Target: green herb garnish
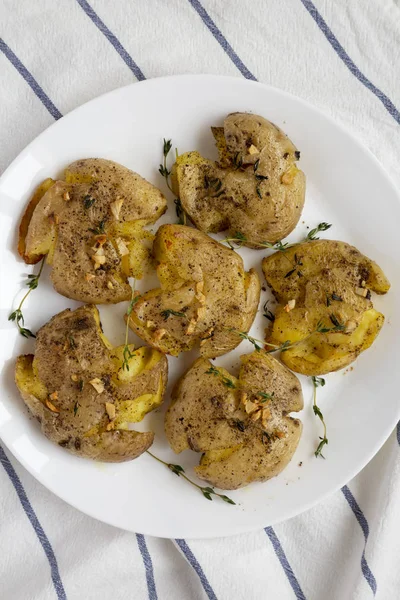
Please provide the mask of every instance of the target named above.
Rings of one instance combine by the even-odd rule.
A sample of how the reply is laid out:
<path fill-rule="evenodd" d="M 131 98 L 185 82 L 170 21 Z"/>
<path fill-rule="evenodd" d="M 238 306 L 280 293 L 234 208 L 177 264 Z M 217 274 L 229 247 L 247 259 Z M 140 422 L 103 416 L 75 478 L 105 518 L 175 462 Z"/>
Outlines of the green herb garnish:
<path fill-rule="evenodd" d="M 122 369 L 129 371 L 129 361 L 134 355 L 130 350 L 128 342 L 128 337 L 130 316 L 133 310 L 133 306 L 137 303 L 140 298 L 140 295 L 136 295 L 135 285 L 137 284 L 135 279 L 132 287 L 131 298 L 126 313 L 127 317 L 126 322 L 125 339 L 125 343 L 123 351 L 123 356 Z"/>
<path fill-rule="evenodd" d="M 317 227 L 311 230 L 306 237 L 305 242 L 311 241 L 315 241 L 321 238 L 315 236 L 320 232 L 328 230 L 332 225 L 328 223 L 324 222 L 320 223 L 319 223 Z"/>
<path fill-rule="evenodd" d="M 105 225 L 105 220 L 100 220 L 96 228 L 89 228 L 88 230 L 94 234 L 96 235 L 100 235 L 105 233 L 104 227 Z"/>
<path fill-rule="evenodd" d="M 270 395 L 270 393 L 260 392 L 259 391 L 256 395 L 260 397 L 262 399 L 260 403 L 264 403 L 270 400 L 272 400 L 275 394 L 273 391 Z"/>
<path fill-rule="evenodd" d="M 24 318 L 22 310 L 22 307 L 26 299 L 32 291 L 38 287 L 40 277 L 42 273 L 43 268 L 45 259 L 45 256 L 42 260 L 40 268 L 38 274 L 29 274 L 26 283 L 29 289 L 23 297 L 17 309 L 9 315 L 8 320 L 15 322 L 20 334 L 26 338 L 30 337 L 35 338 L 35 334 L 29 329 L 25 328 L 24 323 Z"/>
<path fill-rule="evenodd" d="M 275 318 L 275 316 L 268 308 L 269 300 L 268 300 L 264 303 L 263 308 L 263 316 L 269 320 L 269 321 L 274 322 Z"/>
<path fill-rule="evenodd" d="M 171 315 L 179 317 L 184 317 L 186 316 L 184 312 L 179 312 L 172 309 L 165 309 L 160 313 L 164 320 L 164 321 L 168 320 L 168 319 Z"/>
<path fill-rule="evenodd" d="M 96 199 L 89 195 L 85 195 L 83 199 L 84 207 L 86 209 L 88 209 L 94 204 L 95 200 Z"/>
<path fill-rule="evenodd" d="M 213 366 L 209 366 L 211 367 L 206 371 L 206 374 L 212 374 L 220 378 L 223 384 L 227 387 L 231 389 L 236 389 L 236 386 L 232 380 L 228 377 L 222 374 L 218 369 Z"/>
<path fill-rule="evenodd" d="M 217 493 L 213 488 L 209 487 L 203 487 L 197 484 L 190 479 L 186 476 L 185 471 L 181 465 L 174 464 L 168 463 L 164 461 L 147 450 L 147 452 L 151 457 L 164 465 L 176 475 L 185 479 L 189 483 L 193 486 L 200 490 L 204 497 L 209 500 L 213 500 L 212 496 L 216 496 L 228 504 L 235 505 L 236 503 L 226 495 Z"/>
<path fill-rule="evenodd" d="M 179 198 L 175 199 L 174 200 L 176 213 L 178 220 L 178 224 L 182 225 L 186 225 L 186 214 L 182 206 L 181 202 Z"/>
<path fill-rule="evenodd" d="M 319 437 L 320 441 L 315 452 L 315 456 L 325 458 L 322 453 L 324 446 L 328 444 L 327 434 L 327 430 L 323 415 L 320 409 L 317 404 L 317 396 L 316 391 L 319 386 L 324 387 L 326 382 L 324 378 L 312 376 L 313 390 L 313 409 L 314 415 L 319 418 L 323 425 L 324 432 L 323 437 Z"/>
<path fill-rule="evenodd" d="M 172 140 L 166 140 L 164 137 L 163 144 L 163 163 L 159 165 L 159 172 L 165 179 L 168 188 L 173 194 L 172 184 L 171 186 L 170 180 L 171 170 L 168 169 L 167 164 L 167 159 L 172 147 Z M 176 212 L 178 219 L 178 224 L 186 225 L 186 214 L 182 206 L 180 199 L 178 197 L 174 200 Z M 178 152 L 175 148 L 176 158 L 178 157 Z"/>

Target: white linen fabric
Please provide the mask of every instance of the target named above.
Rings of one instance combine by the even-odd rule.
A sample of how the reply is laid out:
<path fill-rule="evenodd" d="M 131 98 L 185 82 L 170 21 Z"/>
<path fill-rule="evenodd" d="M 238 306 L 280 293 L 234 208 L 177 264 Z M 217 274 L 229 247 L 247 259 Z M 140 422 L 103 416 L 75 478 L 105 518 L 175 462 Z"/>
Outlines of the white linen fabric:
<path fill-rule="evenodd" d="M 0 171 L 4 170 L 25 146 L 55 120 L 79 105 L 103 93 L 138 80 L 178 73 L 214 73 L 257 79 L 304 98 L 344 125 L 374 153 L 398 185 L 400 181 L 399 109 L 400 105 L 400 0 L 268 0 L 36 0 L 0 0 L 1 140 Z M 400 598 L 400 534 L 400 430 L 399 426 L 372 462 L 343 489 L 303 515 L 252 534 L 208 541 L 159 539 L 121 531 L 95 521 L 65 504 L 34 480 L 0 444 L 0 600 L 90 600 L 202 600 L 304 599 L 311 600 L 394 600 Z M 384 411 L 384 398 L 377 398 L 377 406 Z"/>

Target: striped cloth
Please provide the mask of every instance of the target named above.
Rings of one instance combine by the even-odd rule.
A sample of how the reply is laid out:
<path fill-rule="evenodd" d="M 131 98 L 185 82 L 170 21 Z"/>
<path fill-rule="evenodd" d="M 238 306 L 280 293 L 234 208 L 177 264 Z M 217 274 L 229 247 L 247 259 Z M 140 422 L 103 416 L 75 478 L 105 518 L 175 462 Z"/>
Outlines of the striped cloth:
<path fill-rule="evenodd" d="M 0 123 L 2 135 L 0 170 L 4 169 L 27 144 L 56 119 L 91 98 L 128 83 L 162 75 L 184 73 L 210 73 L 234 75 L 271 84 L 306 99 L 343 124 L 370 148 L 400 185 L 399 114 L 400 0 L 334 0 L 268 0 L 113 0 L 2 0 L 0 7 L 0 54 L 1 82 Z M 92 520 L 68 506 L 41 486 L 0 447 L 0 600 L 95 599 L 225 600 L 256 599 L 359 600 L 400 598 L 400 542 L 397 503 L 400 498 L 400 431 L 399 427 L 372 462 L 343 489 L 308 512 L 285 523 L 252 534 L 208 541 L 158 539 L 124 532 Z"/>

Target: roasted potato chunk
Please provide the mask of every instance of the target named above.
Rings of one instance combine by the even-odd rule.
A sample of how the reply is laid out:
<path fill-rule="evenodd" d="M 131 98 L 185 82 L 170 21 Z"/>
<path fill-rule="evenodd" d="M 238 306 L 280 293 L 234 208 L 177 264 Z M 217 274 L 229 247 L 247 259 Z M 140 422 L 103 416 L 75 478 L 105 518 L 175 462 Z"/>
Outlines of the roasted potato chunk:
<path fill-rule="evenodd" d="M 255 271 L 245 272 L 242 258 L 237 253 L 194 228 L 177 225 L 163 225 L 158 229 L 152 250 L 157 264 L 157 273 L 161 286 L 146 293 L 134 304 L 129 323 L 132 330 L 154 347 L 172 356 L 190 350 L 200 343 L 200 351 L 203 356 L 212 357 L 224 354 L 238 345 L 242 339 L 229 329 L 235 328 L 247 332 L 250 328 L 257 310 L 260 293 L 260 281 Z"/>
<path fill-rule="evenodd" d="M 52 265 L 51 279 L 56 290 L 64 296 L 89 303 L 116 303 L 129 299 L 131 292 L 127 277 L 141 278 L 151 265 L 151 246 L 154 236 L 144 229 L 145 225 L 155 222 L 166 211 L 166 200 L 159 190 L 135 173 L 119 164 L 104 159 L 84 159 L 71 164 L 65 171 L 65 181 L 46 180 L 35 192 L 22 219 L 20 228 L 19 251 L 25 262 L 34 263 L 47 254 L 47 262 Z"/>
<path fill-rule="evenodd" d="M 165 429 L 168 441 L 175 452 L 179 453 L 188 448 L 203 453 L 199 465 L 195 470 L 197 476 L 222 489 L 237 489 L 255 481 L 265 481 L 279 474 L 286 466 L 294 454 L 301 435 L 302 426 L 300 421 L 287 415 L 291 412 L 303 409 L 303 400 L 301 386 L 296 376 L 278 361 L 262 351 L 240 357 L 242 362 L 238 380 L 223 368 L 215 368 L 207 359 L 199 358 L 178 382 L 172 394 L 172 400 L 165 417 Z"/>
<path fill-rule="evenodd" d="M 382 295 L 389 290 L 390 284 L 380 267 L 353 247 L 343 242 L 328 240 L 319 240 L 293 246 L 284 252 L 277 252 L 263 260 L 262 267 L 268 284 L 280 304 L 277 309 L 272 327 L 267 330 L 267 342 L 279 346 L 288 341 L 294 345 L 281 353 L 281 360 L 292 370 L 307 375 L 320 375 L 343 368 L 355 360 L 360 353 L 370 347 L 376 338 L 384 322 L 384 316 L 373 308 L 371 300 L 371 290 Z"/>
<path fill-rule="evenodd" d="M 124 347 L 113 348 L 103 334 L 97 308 L 90 304 L 74 311 L 66 310 L 58 314 L 39 330 L 36 340 L 35 355 L 18 356 L 15 373 L 15 382 L 30 412 L 39 420 L 43 434 L 53 442 L 79 456 L 109 462 L 119 462 L 134 459 L 151 446 L 155 435 L 151 432 L 141 433 L 129 429 L 129 424 L 141 421 L 148 412 L 158 407 L 162 403 L 167 381 L 168 365 L 166 357 L 156 350 L 146 347 L 135 349 L 131 344 L 127 358 L 127 364 L 123 365 L 124 357 Z"/>
<path fill-rule="evenodd" d="M 262 242 L 275 242 L 287 236 L 295 227 L 301 215 L 305 197 L 305 175 L 295 166 L 300 154 L 284 133 L 277 126 L 260 116 L 246 113 L 234 113 L 227 116 L 223 128 L 212 128 L 219 153 L 219 162 L 215 163 L 202 157 L 198 152 L 189 152 L 178 157 L 173 169 L 172 178 L 175 191 L 180 198 L 184 210 L 199 229 L 206 232 L 216 232 L 227 230 L 232 237 L 236 237 L 238 232 L 247 239 L 246 244 L 253 247 Z"/>

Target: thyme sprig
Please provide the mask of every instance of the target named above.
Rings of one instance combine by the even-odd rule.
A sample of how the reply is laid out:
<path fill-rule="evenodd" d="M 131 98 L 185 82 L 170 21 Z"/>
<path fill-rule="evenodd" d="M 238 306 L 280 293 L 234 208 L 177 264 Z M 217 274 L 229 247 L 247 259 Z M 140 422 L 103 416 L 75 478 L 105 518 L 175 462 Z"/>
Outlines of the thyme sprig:
<path fill-rule="evenodd" d="M 320 239 L 317 235 L 320 232 L 325 231 L 331 228 L 332 224 L 331 224 L 324 222 L 320 222 L 317 227 L 311 230 L 304 241 L 306 242 L 313 241 Z"/>
<path fill-rule="evenodd" d="M 245 242 L 249 243 L 260 248 L 265 248 L 272 249 L 283 252 L 295 244 L 290 245 L 287 243 L 282 243 L 282 240 L 275 243 L 265 242 L 253 242 L 240 232 L 236 232 L 233 237 L 228 237 L 220 241 L 220 243 L 226 243 L 233 249 L 242 247 Z"/>
<path fill-rule="evenodd" d="M 167 164 L 167 159 L 172 147 L 172 139 L 166 140 L 164 137 L 163 142 L 163 163 L 159 165 L 159 172 L 165 179 L 168 188 L 173 194 L 173 190 L 170 181 L 171 170 L 168 169 Z M 186 214 L 182 206 L 180 198 L 174 199 L 176 213 L 178 220 L 178 224 L 186 225 Z M 176 157 L 178 156 L 177 148 L 175 149 Z"/>
<path fill-rule="evenodd" d="M 325 386 L 326 383 L 324 378 L 320 377 L 312 376 L 313 390 L 313 409 L 314 415 L 319 418 L 323 426 L 323 437 L 319 437 L 320 441 L 314 453 L 316 457 L 320 457 L 325 458 L 322 453 L 324 446 L 328 444 L 327 429 L 325 421 L 322 413 L 320 409 L 317 404 L 317 388 Z"/>
<path fill-rule="evenodd" d="M 293 342 L 290 340 L 286 340 L 280 345 L 273 344 L 253 337 L 247 333 L 233 328 L 227 328 L 227 330 L 238 335 L 241 338 L 250 342 L 258 353 L 262 350 L 267 354 L 280 351 L 284 352 L 304 342 L 316 333 L 320 333 L 324 334 L 327 333 L 344 331 L 347 327 L 339 321 L 332 313 L 329 317 L 334 327 L 326 327 L 321 320 L 318 322 L 314 330 L 312 331 L 306 336 L 300 340 Z M 271 347 L 271 350 L 266 350 L 265 346 Z"/>
<path fill-rule="evenodd" d="M 27 279 L 26 284 L 29 288 L 23 297 L 17 309 L 10 314 L 8 318 L 9 321 L 15 322 L 20 334 L 26 338 L 30 337 L 35 338 L 35 334 L 29 329 L 25 328 L 24 323 L 24 316 L 22 311 L 22 307 L 26 299 L 30 294 L 34 290 L 38 287 L 40 277 L 42 273 L 43 268 L 45 259 L 45 256 L 42 260 L 40 268 L 38 274 L 30 274 Z"/>
<path fill-rule="evenodd" d="M 147 453 L 153 458 L 164 465 L 169 469 L 176 475 L 184 479 L 193 486 L 200 490 L 204 497 L 212 502 L 214 496 L 218 497 L 223 501 L 227 503 L 233 505 L 237 505 L 234 501 L 226 495 L 217 493 L 213 488 L 209 487 L 203 487 L 195 483 L 195 482 L 188 478 L 183 467 L 180 465 L 169 463 L 161 459 L 153 454 L 147 449 Z"/>
<path fill-rule="evenodd" d="M 218 369 L 213 366 L 211 366 L 206 372 L 206 374 L 212 374 L 220 378 L 223 384 L 227 387 L 231 389 L 236 389 L 237 386 L 234 383 L 230 378 L 222 374 L 219 369 Z"/>
<path fill-rule="evenodd" d="M 313 229 L 312 229 L 302 241 L 290 244 L 281 240 L 274 243 L 265 241 L 261 242 L 255 242 L 248 239 L 245 235 L 240 232 L 236 232 L 233 236 L 224 239 L 219 243 L 227 243 L 232 248 L 233 248 L 232 244 L 236 244 L 236 247 L 241 247 L 246 242 L 251 244 L 256 247 L 276 250 L 282 252 L 284 252 L 289 249 L 302 243 L 317 240 L 316 234 L 321 231 L 325 231 L 333 225 L 323 222 Z M 262 178 L 262 181 L 265 177 L 263 176 L 257 176 Z"/>
<path fill-rule="evenodd" d="M 163 143 L 163 163 L 159 165 L 159 173 L 165 178 L 167 186 L 172 193 L 172 188 L 170 184 L 169 177 L 170 179 L 171 171 L 167 167 L 167 158 L 170 151 L 172 147 L 172 141 L 164 138 Z"/>
<path fill-rule="evenodd" d="M 140 295 L 137 295 L 135 288 L 136 284 L 136 280 L 134 280 L 131 290 L 131 299 L 129 303 L 128 307 L 126 311 L 127 318 L 126 320 L 125 341 L 123 352 L 123 356 L 122 369 L 129 371 L 129 360 L 134 356 L 130 350 L 128 342 L 129 324 L 131 314 L 134 306 L 138 301 L 140 299 Z"/>

